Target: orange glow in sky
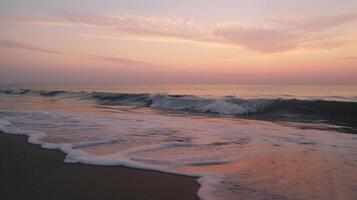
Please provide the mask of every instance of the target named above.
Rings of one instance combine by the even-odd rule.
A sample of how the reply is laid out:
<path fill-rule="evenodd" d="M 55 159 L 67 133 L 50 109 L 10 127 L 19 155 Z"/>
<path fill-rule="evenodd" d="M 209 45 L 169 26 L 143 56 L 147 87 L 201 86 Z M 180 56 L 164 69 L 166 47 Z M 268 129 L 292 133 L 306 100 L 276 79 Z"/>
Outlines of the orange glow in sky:
<path fill-rule="evenodd" d="M 67 0 L 54 3 L 42 0 L 33 0 L 25 1 L 0 1 L 0 83 L 122 83 L 126 84 L 165 83 L 357 83 L 357 0 L 323 0 L 309 1 L 305 0 L 291 1 L 272 0 L 268 2 L 263 0 L 242 1 L 238 0 L 193 0 L 171 1 L 157 0 L 147 1 L 135 0 L 105 1 L 93 0 L 72 2 Z"/>

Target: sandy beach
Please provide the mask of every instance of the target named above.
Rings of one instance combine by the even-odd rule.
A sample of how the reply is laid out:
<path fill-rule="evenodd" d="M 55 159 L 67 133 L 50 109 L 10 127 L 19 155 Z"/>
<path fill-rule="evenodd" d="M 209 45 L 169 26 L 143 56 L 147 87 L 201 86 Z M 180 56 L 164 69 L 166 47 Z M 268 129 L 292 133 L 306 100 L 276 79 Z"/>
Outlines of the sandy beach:
<path fill-rule="evenodd" d="M 0 133 L 0 199 L 4 200 L 29 199 L 39 200 L 43 199 L 50 200 L 79 200 L 83 199 L 90 200 L 107 199 L 154 200 L 188 200 L 199 199 L 196 195 L 199 186 L 195 178 L 142 170 L 132 169 L 121 167 L 112 167 L 90 166 L 78 164 L 67 164 L 63 162 L 65 154 L 55 150 L 48 150 L 42 149 L 37 145 L 30 144 L 26 142 L 26 137 L 20 136 L 13 136 Z"/>

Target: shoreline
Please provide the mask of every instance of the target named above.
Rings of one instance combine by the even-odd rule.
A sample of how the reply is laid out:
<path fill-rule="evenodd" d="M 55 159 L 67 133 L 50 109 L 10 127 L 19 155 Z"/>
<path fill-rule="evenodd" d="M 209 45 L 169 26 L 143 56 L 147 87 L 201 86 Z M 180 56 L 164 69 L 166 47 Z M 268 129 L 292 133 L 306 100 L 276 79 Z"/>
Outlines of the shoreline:
<path fill-rule="evenodd" d="M 172 199 L 173 200 L 198 200 L 197 192 L 200 186 L 197 182 L 197 178 L 187 176 L 164 173 L 160 172 L 123 167 L 103 166 L 96 166 L 80 164 L 69 164 L 63 162 L 65 155 L 62 151 L 43 149 L 38 145 L 27 143 L 27 136 L 10 135 L 0 132 L 0 199 L 34 199 L 62 200 L 66 199 L 81 200 L 99 199 L 162 200 Z"/>

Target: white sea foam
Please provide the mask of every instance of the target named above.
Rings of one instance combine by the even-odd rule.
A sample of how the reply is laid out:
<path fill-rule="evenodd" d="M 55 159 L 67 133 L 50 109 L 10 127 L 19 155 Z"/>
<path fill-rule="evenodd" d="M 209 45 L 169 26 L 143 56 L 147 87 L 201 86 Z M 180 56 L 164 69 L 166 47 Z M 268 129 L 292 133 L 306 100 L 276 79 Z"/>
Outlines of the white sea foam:
<path fill-rule="evenodd" d="M 198 179 L 198 183 L 202 186 L 199 190 L 197 195 L 198 195 L 200 199 L 209 200 L 217 200 L 221 199 L 216 197 L 218 196 L 214 194 L 220 192 L 218 188 L 221 187 L 221 181 L 225 180 L 224 179 L 224 176 L 220 174 L 212 173 L 208 173 L 206 174 L 202 174 L 200 178 Z"/>
<path fill-rule="evenodd" d="M 21 94 L 27 91 L 29 91 L 28 89 L 16 88 L 0 88 L 0 93 L 16 94 Z"/>
<path fill-rule="evenodd" d="M 45 135 L 45 133 L 38 131 L 26 130 L 22 130 L 17 128 L 11 127 L 8 126 L 12 124 L 10 122 L 6 123 L 8 121 L 4 120 L 1 120 L 0 131 L 8 134 L 17 135 L 21 135 L 28 136 L 28 142 L 34 144 L 41 144 L 40 139 L 44 137 Z"/>
<path fill-rule="evenodd" d="M 281 148 L 271 148 L 272 144 L 287 145 L 295 145 L 294 148 L 306 148 L 307 141 L 316 145 L 325 145 L 324 152 L 328 151 L 328 147 L 332 144 L 337 145 L 339 141 L 346 148 L 355 148 L 354 140 L 343 140 L 341 135 L 337 141 L 335 136 L 323 131 L 310 132 L 301 137 L 304 131 L 267 122 L 244 122 L 221 119 L 214 119 L 211 123 L 209 118 L 191 118 L 187 116 L 170 116 L 147 113 L 118 113 L 112 114 L 104 113 L 89 115 L 47 112 L 39 112 L 15 110 L 0 110 L 0 131 L 10 134 L 25 135 L 29 137 L 29 142 L 39 144 L 43 148 L 60 150 L 66 154 L 64 162 L 69 163 L 79 163 L 92 165 L 121 166 L 179 174 L 199 177 L 198 181 L 201 186 L 197 195 L 202 199 L 211 200 L 234 199 L 234 192 L 241 192 L 223 184 L 229 176 L 235 173 L 234 163 L 241 158 L 264 155 Z M 105 150 L 110 149 L 109 153 L 94 154 L 96 149 Z M 206 109 L 213 109 L 222 102 L 211 101 L 212 106 Z M 160 103 L 160 105 L 172 105 L 170 98 Z M 323 135 L 324 141 L 320 143 L 316 142 L 315 137 L 319 138 Z M 337 154 L 342 152 L 336 152 L 334 148 L 329 154 Z M 213 169 L 223 169 L 227 166 L 227 172 Z M 256 143 L 259 148 L 252 148 Z M 222 197 L 229 190 L 228 194 Z M 281 133 L 285 133 L 282 138 Z M 301 145 L 304 141 L 305 145 Z"/>
<path fill-rule="evenodd" d="M 151 107 L 155 108 L 159 108 L 177 110 L 185 110 L 201 112 L 206 112 L 223 114 L 234 115 L 240 115 L 254 113 L 263 111 L 264 109 L 272 103 L 272 100 L 256 99 L 252 100 L 230 99 L 206 99 L 190 97 L 171 97 L 164 93 L 159 93 L 152 96 L 152 102 Z"/>
<path fill-rule="evenodd" d="M 102 144 L 110 144 L 118 142 L 118 140 L 114 138 L 110 138 L 97 141 L 84 142 L 69 144 L 71 143 L 47 143 L 40 140 L 47 134 L 37 131 L 21 130 L 16 128 L 10 127 L 11 123 L 6 120 L 0 119 L 0 131 L 7 134 L 20 135 L 28 136 L 28 142 L 41 145 L 42 148 L 49 149 L 57 149 L 65 153 L 66 155 L 64 162 L 67 163 L 78 163 L 91 165 L 112 166 L 121 166 L 149 170 L 159 171 L 169 173 L 173 173 L 173 171 L 161 168 L 157 166 L 140 163 L 135 161 L 128 156 L 129 154 L 141 151 L 158 150 L 158 149 L 180 147 L 191 145 L 190 143 L 186 143 L 174 142 L 155 145 L 151 145 L 128 149 L 124 151 L 113 154 L 99 156 L 91 155 L 83 151 L 76 149 L 77 148 L 85 147 Z M 218 175 L 213 176 L 209 174 L 207 175 L 203 175 L 191 173 L 175 173 L 179 174 L 200 177 L 198 181 L 202 186 L 197 194 L 203 199 L 211 200 L 211 192 L 219 181 L 217 179 Z"/>
<path fill-rule="evenodd" d="M 0 126 L 8 126 L 12 124 L 8 121 L 3 119 L 0 119 Z"/>
<path fill-rule="evenodd" d="M 122 166 L 140 169 L 159 171 L 169 173 L 173 173 L 198 177 L 200 177 L 199 182 L 202 186 L 198 194 L 206 199 L 212 199 L 210 198 L 205 198 L 210 196 L 209 192 L 215 182 L 215 178 L 219 175 L 194 173 L 184 172 L 180 172 L 167 168 L 153 164 L 140 162 L 140 159 L 136 159 L 130 155 L 144 152 L 157 151 L 163 149 L 168 150 L 166 149 L 174 148 L 189 147 L 193 145 L 191 142 L 167 142 L 149 145 L 143 145 L 136 147 L 123 150 L 116 153 L 104 155 L 94 155 L 81 150 L 83 148 L 95 145 L 99 145 L 114 144 L 120 142 L 117 138 L 110 138 L 94 141 L 67 143 L 50 143 L 43 139 L 47 135 L 44 133 L 39 131 L 23 130 L 12 126 L 12 123 L 4 119 L 0 119 L 0 131 L 8 134 L 23 135 L 28 136 L 28 142 L 41 145 L 42 148 L 49 149 L 57 149 L 65 153 L 66 155 L 64 162 L 67 163 L 79 163 L 91 165 L 114 166 Z M 23 112 L 28 118 L 26 119 L 31 120 L 30 113 L 35 116 L 43 113 L 25 111 Z M 186 165 L 199 165 L 199 162 L 180 163 Z M 202 161 L 201 164 L 208 164 L 208 162 L 215 165 L 214 161 Z M 22 111 L 11 111 L 9 112 L 18 114 Z M 19 123 L 25 120 L 21 119 L 16 122 Z M 153 161 L 160 161 L 157 158 Z M 170 163 L 175 165 L 175 162 Z M 47 111 L 45 114 L 48 115 Z"/>
<path fill-rule="evenodd" d="M 202 166 L 215 165 L 219 165 L 226 164 L 232 162 L 232 160 L 204 160 L 202 161 L 193 161 L 185 162 L 182 164 L 189 166 Z"/>
<path fill-rule="evenodd" d="M 112 144 L 117 143 L 120 141 L 116 138 L 110 138 L 106 139 L 94 141 L 90 141 L 84 142 L 73 143 L 72 146 L 74 148 L 78 148 L 89 147 L 98 145 L 107 144 Z"/>
<path fill-rule="evenodd" d="M 224 114 L 234 115 L 243 114 L 254 113 L 260 110 L 258 106 L 256 105 L 244 105 L 232 103 L 225 100 L 216 100 L 206 105 L 203 105 L 197 108 L 196 109 L 201 112 L 210 112 Z"/>

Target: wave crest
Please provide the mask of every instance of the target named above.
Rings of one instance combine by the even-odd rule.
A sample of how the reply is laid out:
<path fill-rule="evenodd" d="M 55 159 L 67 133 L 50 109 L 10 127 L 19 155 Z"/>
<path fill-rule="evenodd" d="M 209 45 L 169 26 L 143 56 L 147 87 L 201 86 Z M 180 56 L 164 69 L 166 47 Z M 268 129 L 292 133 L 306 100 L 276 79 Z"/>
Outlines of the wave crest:
<path fill-rule="evenodd" d="M 159 108 L 177 110 L 184 110 L 201 112 L 214 113 L 224 114 L 231 115 L 241 115 L 260 112 L 264 111 L 264 109 L 273 103 L 274 100 L 262 99 L 258 99 L 246 100 L 234 98 L 228 99 L 207 99 L 191 97 L 172 97 L 163 93 L 159 93 L 154 95 L 153 94 L 151 107 L 155 108 Z"/>

